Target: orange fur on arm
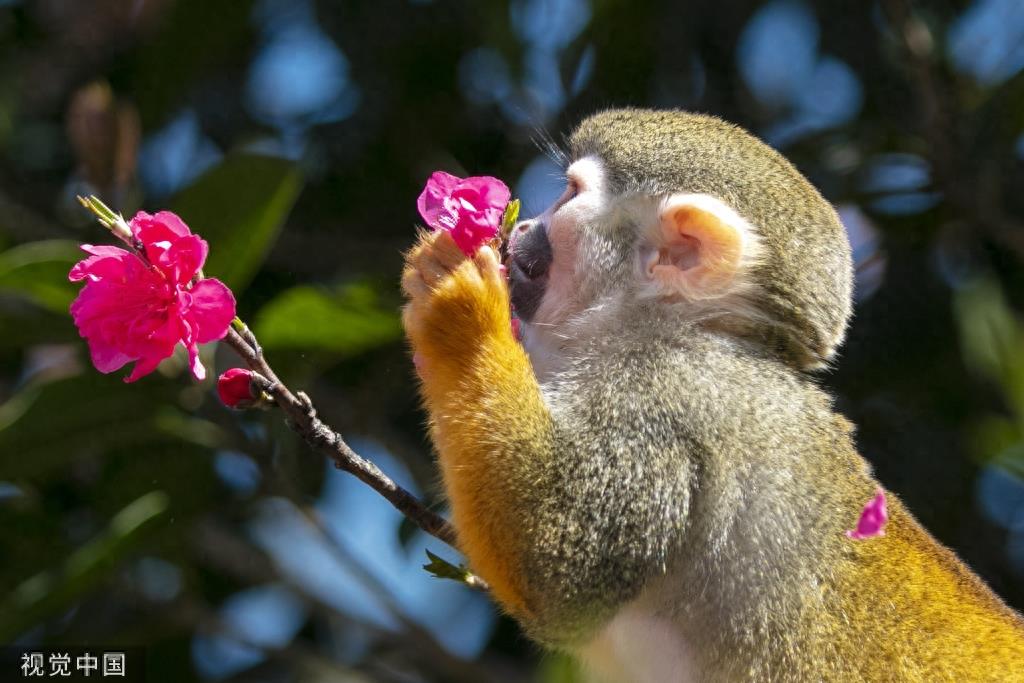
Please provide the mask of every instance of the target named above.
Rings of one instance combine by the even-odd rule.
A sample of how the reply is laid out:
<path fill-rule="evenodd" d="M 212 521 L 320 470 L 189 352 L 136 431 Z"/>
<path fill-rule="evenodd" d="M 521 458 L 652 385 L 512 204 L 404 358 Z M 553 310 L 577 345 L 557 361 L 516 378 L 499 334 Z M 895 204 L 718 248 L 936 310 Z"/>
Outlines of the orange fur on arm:
<path fill-rule="evenodd" d="M 431 421 L 431 434 L 437 450 L 461 550 L 466 554 L 474 571 L 488 581 L 497 600 L 520 618 L 530 613 L 521 570 L 525 522 L 531 515 L 533 485 L 549 461 L 552 422 L 526 353 L 512 336 L 507 288 L 494 251 L 484 246 L 473 259 L 463 255 L 444 232 L 424 235 L 408 257 L 402 285 L 410 299 L 402 318 L 420 370 L 423 399 Z"/>

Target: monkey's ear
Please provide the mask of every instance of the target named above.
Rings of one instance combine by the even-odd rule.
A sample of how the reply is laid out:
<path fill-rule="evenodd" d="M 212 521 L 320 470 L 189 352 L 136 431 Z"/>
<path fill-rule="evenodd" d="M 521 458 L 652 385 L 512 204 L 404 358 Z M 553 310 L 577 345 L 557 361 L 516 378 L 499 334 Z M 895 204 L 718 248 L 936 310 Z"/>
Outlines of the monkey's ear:
<path fill-rule="evenodd" d="M 748 222 L 723 202 L 711 196 L 702 194 L 675 194 L 664 200 L 659 208 L 658 227 L 649 249 L 645 251 L 645 273 L 663 294 L 680 294 L 689 299 L 709 298 L 722 295 L 730 290 L 746 265 L 754 257 L 757 246 L 756 234 Z"/>

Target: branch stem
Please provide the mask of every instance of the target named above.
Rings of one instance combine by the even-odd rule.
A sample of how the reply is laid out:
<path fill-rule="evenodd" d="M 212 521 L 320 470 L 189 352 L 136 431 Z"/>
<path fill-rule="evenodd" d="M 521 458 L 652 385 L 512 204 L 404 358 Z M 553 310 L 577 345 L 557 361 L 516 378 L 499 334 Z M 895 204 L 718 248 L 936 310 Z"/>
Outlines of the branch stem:
<path fill-rule="evenodd" d="M 450 523 L 438 514 L 430 510 L 412 494 L 394 482 L 374 464 L 354 452 L 340 434 L 321 421 L 308 396 L 301 392 L 292 392 L 277 376 L 265 359 L 253 334 L 244 324 L 233 325 L 229 329 L 224 341 L 236 351 L 250 369 L 267 379 L 267 385 L 264 389 L 285 414 L 292 429 L 314 450 L 331 458 L 337 468 L 352 474 L 379 493 L 404 515 L 428 533 L 451 546 L 456 547 L 456 534 Z"/>

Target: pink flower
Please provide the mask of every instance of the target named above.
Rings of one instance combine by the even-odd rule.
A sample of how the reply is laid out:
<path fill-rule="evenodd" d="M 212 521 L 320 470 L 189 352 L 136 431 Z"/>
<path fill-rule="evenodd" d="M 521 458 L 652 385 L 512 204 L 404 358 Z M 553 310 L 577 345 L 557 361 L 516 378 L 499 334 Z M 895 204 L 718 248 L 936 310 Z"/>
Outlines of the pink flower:
<path fill-rule="evenodd" d="M 464 253 L 470 255 L 484 243 L 497 235 L 500 229 L 503 215 L 510 198 L 509 188 L 501 181 L 489 176 L 473 177 L 462 179 L 437 170 L 432 174 L 417 201 L 418 210 L 426 223 L 433 228 L 447 230 Z"/>
<path fill-rule="evenodd" d="M 877 493 L 864 507 L 857 524 L 856 529 L 845 531 L 848 537 L 855 540 L 862 540 L 885 535 L 884 527 L 888 520 L 885 494 L 882 489 L 878 489 Z"/>
<path fill-rule="evenodd" d="M 253 404 L 254 400 L 252 386 L 253 372 L 243 368 L 232 368 L 221 374 L 217 383 L 217 391 L 222 403 L 231 408 L 244 408 Z"/>
<path fill-rule="evenodd" d="M 137 362 L 125 382 L 133 382 L 154 370 L 161 361 L 171 355 L 179 342 L 188 350 L 190 369 L 197 380 L 205 378 L 205 369 L 199 361 L 197 345 L 223 338 L 235 313 L 235 300 L 229 289 L 217 279 L 192 280 L 205 261 L 208 250 L 207 242 L 191 232 L 176 214 L 166 211 L 151 215 L 140 211 L 130 222 L 129 226 L 145 257 L 113 246 L 82 245 L 82 250 L 91 255 L 72 267 L 68 277 L 72 282 L 85 281 L 85 285 L 71 306 L 70 311 L 81 336 L 87 340 L 93 364 L 100 372 L 110 373 L 133 361 Z"/>

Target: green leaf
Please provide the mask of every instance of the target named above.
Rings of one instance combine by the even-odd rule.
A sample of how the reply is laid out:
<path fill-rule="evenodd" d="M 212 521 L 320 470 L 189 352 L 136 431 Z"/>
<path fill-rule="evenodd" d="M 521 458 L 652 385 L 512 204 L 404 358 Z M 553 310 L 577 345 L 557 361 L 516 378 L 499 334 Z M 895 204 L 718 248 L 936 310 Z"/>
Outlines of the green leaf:
<path fill-rule="evenodd" d="M 507 239 L 517 221 L 520 211 L 521 203 L 518 198 L 511 201 L 507 206 L 503 215 L 500 231 L 501 239 Z"/>
<path fill-rule="evenodd" d="M 174 402 L 179 388 L 157 376 L 127 387 L 119 374 L 103 375 L 89 370 L 80 375 L 43 384 L 30 384 L 0 406 L 0 470 L 6 479 L 39 477 L 61 467 L 79 455 L 120 445 L 139 444 L 172 438 L 155 428 L 157 411 L 168 403 Z M 180 434 L 176 438 L 189 439 Z"/>
<path fill-rule="evenodd" d="M 467 568 L 461 565 L 455 565 L 426 549 L 425 551 L 428 558 L 430 560 L 428 564 L 422 565 L 422 568 L 435 577 L 445 579 L 454 580 L 465 584 L 471 575 Z"/>
<path fill-rule="evenodd" d="M 113 517 L 103 532 L 70 555 L 61 567 L 41 572 L 25 580 L 6 597 L 0 610 L 0 641 L 7 642 L 43 618 L 55 613 L 98 584 L 132 548 L 153 532 L 153 522 L 165 512 L 168 506 L 168 496 L 161 491 L 151 491 L 132 502 Z"/>
<path fill-rule="evenodd" d="M 977 373 L 999 384 L 1013 407 L 1021 424 L 1024 425 L 1024 326 L 1016 318 L 997 283 L 988 279 L 983 279 L 958 290 L 954 302 L 954 310 L 960 330 L 960 338 L 966 363 Z"/>
<path fill-rule="evenodd" d="M 67 314 L 69 305 L 76 295 L 79 287 L 68 281 L 68 273 L 73 265 L 85 256 L 76 242 L 69 240 L 48 240 L 22 244 L 0 253 L 0 290 L 24 296 L 34 303 L 51 311 Z"/>
<path fill-rule="evenodd" d="M 210 244 L 210 253 L 204 269 L 204 275 L 218 278 L 234 289 L 240 289 L 249 283 L 259 268 L 297 199 L 302 183 L 301 174 L 293 163 L 278 158 L 245 154 L 237 154 L 228 157 L 180 193 L 171 203 L 172 209 L 197 233 Z"/>
<path fill-rule="evenodd" d="M 398 314 L 394 308 L 381 306 L 374 288 L 366 283 L 357 283 L 332 292 L 308 286 L 299 286 L 287 290 L 264 306 L 256 315 L 253 330 L 265 349 L 281 348 L 322 350 L 345 355 L 353 355 L 399 338 L 401 330 Z"/>
<path fill-rule="evenodd" d="M 982 462 L 997 459 L 1000 455 L 1024 440 L 1024 431 L 1018 421 L 999 415 L 992 414 L 983 416 L 972 426 L 970 431 L 971 435 L 970 442 L 975 453 Z"/>
<path fill-rule="evenodd" d="M 544 683 L 582 683 L 586 680 L 580 667 L 571 656 L 561 653 L 551 653 L 544 656 L 540 669 L 539 682 Z"/>

